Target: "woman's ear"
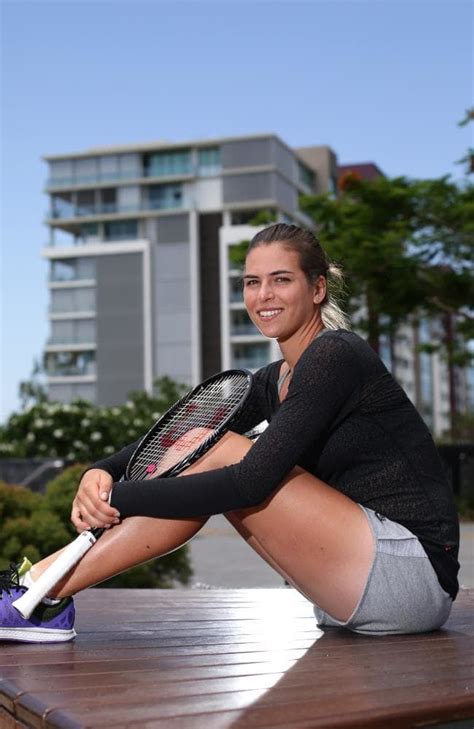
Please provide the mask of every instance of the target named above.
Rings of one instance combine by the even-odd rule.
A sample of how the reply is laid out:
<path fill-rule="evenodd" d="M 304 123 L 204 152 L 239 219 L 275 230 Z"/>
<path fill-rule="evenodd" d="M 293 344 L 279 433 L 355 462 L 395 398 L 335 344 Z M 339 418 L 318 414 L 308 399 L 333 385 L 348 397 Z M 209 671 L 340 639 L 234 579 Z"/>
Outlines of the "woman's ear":
<path fill-rule="evenodd" d="M 318 277 L 318 278 L 315 284 L 314 289 L 313 301 L 315 304 L 319 304 L 323 303 L 326 298 L 327 289 L 327 285 L 326 278 L 322 275 Z"/>

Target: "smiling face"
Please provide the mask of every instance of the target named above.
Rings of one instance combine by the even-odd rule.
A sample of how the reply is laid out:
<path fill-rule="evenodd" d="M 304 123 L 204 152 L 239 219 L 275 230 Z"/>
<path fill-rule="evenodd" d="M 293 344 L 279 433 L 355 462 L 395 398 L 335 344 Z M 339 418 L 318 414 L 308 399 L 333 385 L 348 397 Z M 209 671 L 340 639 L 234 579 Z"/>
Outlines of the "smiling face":
<path fill-rule="evenodd" d="M 315 284 L 310 283 L 300 266 L 300 259 L 297 251 L 287 248 L 282 241 L 257 246 L 250 251 L 246 259 L 244 275 L 244 301 L 251 320 L 265 336 L 277 339 L 281 344 L 296 336 L 302 340 L 313 338 L 320 324 L 320 303 L 324 300 L 326 289 L 325 277 L 320 276 Z"/>

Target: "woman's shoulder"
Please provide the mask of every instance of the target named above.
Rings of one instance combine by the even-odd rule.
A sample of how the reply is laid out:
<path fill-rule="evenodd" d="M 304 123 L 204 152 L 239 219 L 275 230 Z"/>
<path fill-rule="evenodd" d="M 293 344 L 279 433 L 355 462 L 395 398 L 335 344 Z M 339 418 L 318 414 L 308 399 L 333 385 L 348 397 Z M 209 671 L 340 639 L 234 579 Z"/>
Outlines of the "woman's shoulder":
<path fill-rule="evenodd" d="M 350 367 L 355 366 L 364 368 L 369 367 L 370 369 L 384 367 L 379 357 L 366 340 L 354 332 L 346 329 L 338 329 L 336 330 L 326 330 L 311 343 L 302 355 L 301 360 L 313 362 L 317 361 L 320 366 L 326 364 L 331 367 L 337 365 L 338 369 L 345 366 Z"/>

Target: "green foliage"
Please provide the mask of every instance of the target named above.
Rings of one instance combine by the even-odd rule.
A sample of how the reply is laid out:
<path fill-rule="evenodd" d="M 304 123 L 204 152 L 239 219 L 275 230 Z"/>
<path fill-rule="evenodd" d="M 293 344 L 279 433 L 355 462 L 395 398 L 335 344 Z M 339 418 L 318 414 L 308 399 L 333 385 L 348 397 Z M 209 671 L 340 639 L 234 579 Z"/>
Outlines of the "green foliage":
<path fill-rule="evenodd" d="M 71 462 L 92 462 L 117 451 L 125 445 L 141 437 L 162 414 L 185 393 L 188 388 L 171 380 L 167 376 L 156 381 L 153 394 L 142 392 L 132 393 L 125 404 L 113 407 L 101 407 L 80 399 L 68 405 L 41 400 L 25 411 L 11 415 L 6 424 L 0 427 L 0 457 L 53 457 L 64 458 Z"/>
<path fill-rule="evenodd" d="M 4 569 L 12 562 L 18 562 L 26 555 L 33 563 L 61 548 L 77 535 L 70 521 L 71 504 L 81 475 L 84 470 L 85 465 L 76 465 L 67 469 L 49 484 L 45 495 L 34 494 L 25 488 L 0 483 L 0 520 L 2 527 L 0 534 L 0 569 Z M 189 562 L 188 548 L 184 546 L 175 552 L 130 570 L 100 585 L 107 587 L 161 588 L 172 587 L 177 582 L 184 584 L 188 582 L 192 572 Z"/>
<path fill-rule="evenodd" d="M 263 209 L 258 211 L 254 217 L 248 223 L 253 226 L 258 226 L 269 225 L 276 222 L 277 218 L 276 211 L 267 209 Z"/>
<path fill-rule="evenodd" d="M 239 270 L 243 269 L 248 248 L 250 241 L 244 240 L 239 243 L 234 245 L 229 246 L 228 250 L 229 262 L 231 267 Z"/>
<path fill-rule="evenodd" d="M 467 310 L 468 302 L 474 300 L 474 282 L 470 272 L 473 260 L 474 214 L 474 189 L 472 185 L 457 186 L 446 177 L 434 180 L 409 180 L 403 177 L 391 179 L 381 177 L 369 182 L 352 176 L 345 179 L 340 195 L 335 199 L 327 195 L 305 196 L 301 200 L 302 209 L 315 220 L 321 242 L 331 258 L 341 263 L 346 273 L 348 307 L 359 308 L 361 303 L 366 304 L 366 316 L 359 324 L 367 333 L 372 346 L 377 349 L 380 336 L 384 331 L 390 333 L 411 314 L 418 312 L 430 316 L 450 313 L 467 322 L 472 321 Z"/>

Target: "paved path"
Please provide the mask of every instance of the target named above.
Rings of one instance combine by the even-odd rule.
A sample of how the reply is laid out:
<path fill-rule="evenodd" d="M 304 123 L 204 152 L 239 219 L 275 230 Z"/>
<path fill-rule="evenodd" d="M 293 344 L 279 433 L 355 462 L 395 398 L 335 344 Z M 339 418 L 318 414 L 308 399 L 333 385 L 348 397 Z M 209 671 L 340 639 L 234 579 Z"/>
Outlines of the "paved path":
<path fill-rule="evenodd" d="M 191 557 L 194 574 L 191 586 L 203 586 L 233 588 L 256 588 L 281 587 L 283 583 L 282 578 L 259 557 L 234 530 L 222 515 L 211 518 L 204 528 L 191 543 Z M 474 523 L 462 523 L 461 528 L 461 545 L 460 560 L 461 564 L 460 583 L 462 587 L 474 587 Z"/>

